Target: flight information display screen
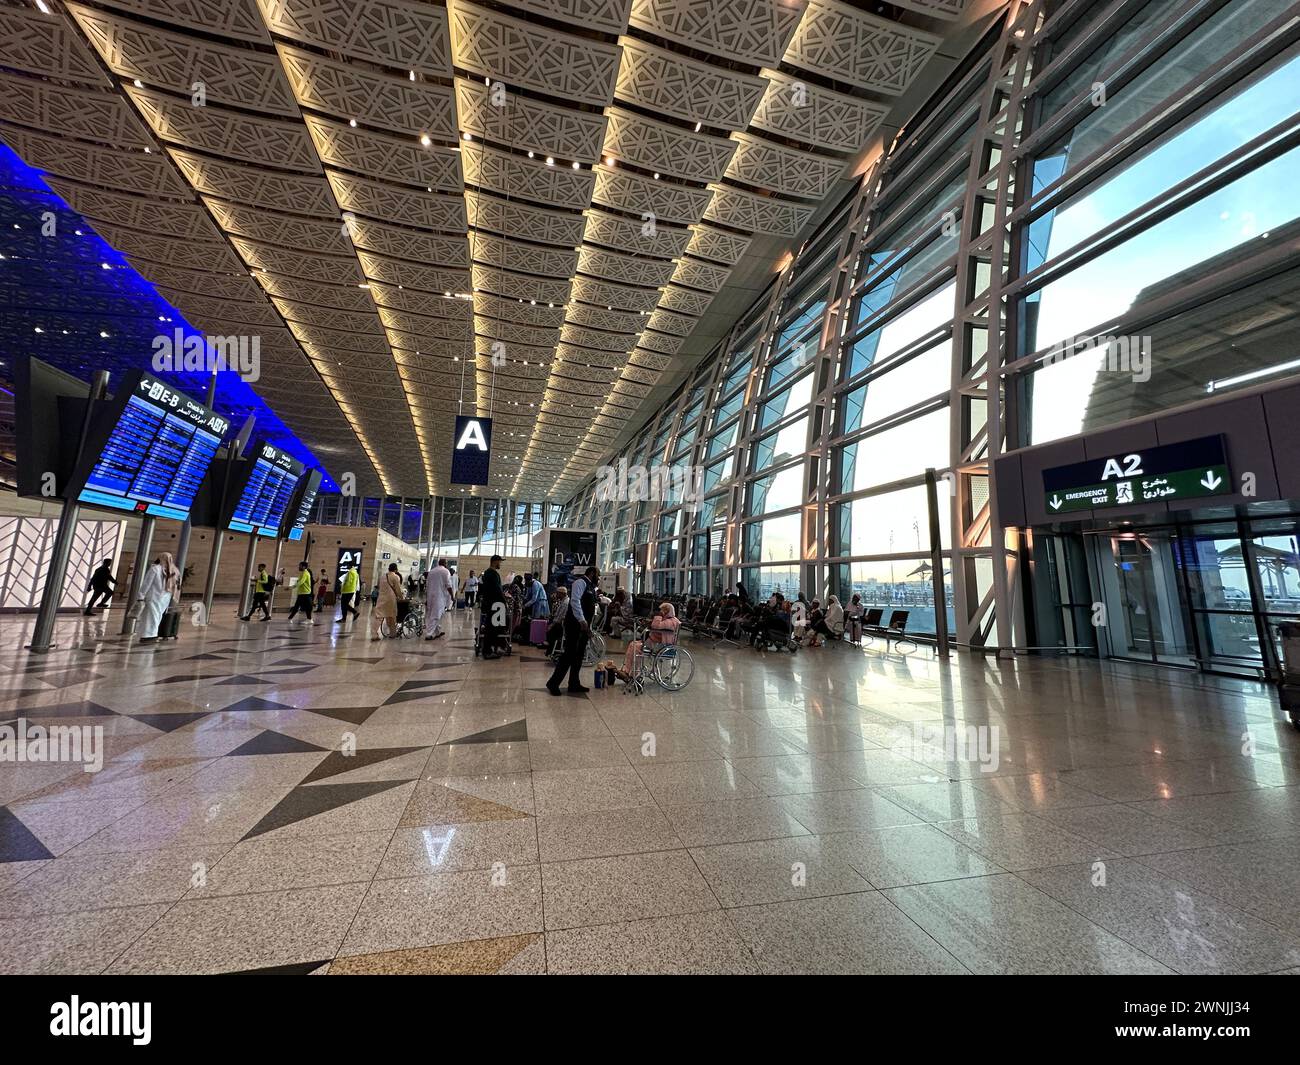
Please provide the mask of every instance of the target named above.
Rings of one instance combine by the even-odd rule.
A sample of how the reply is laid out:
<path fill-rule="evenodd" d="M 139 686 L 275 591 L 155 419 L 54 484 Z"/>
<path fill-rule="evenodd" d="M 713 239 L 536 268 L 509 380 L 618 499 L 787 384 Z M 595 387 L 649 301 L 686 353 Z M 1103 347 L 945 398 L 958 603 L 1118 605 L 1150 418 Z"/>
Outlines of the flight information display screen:
<path fill-rule="evenodd" d="M 100 441 L 97 455 L 77 495 L 79 502 L 184 521 L 188 517 L 197 494 L 230 424 L 227 418 L 144 372 L 137 381 L 115 399 L 116 418 Z"/>
<path fill-rule="evenodd" d="M 301 541 L 322 481 L 321 471 L 314 469 L 308 471 L 302 482 L 297 504 L 293 511 L 293 519 L 287 531 L 287 538 L 291 541 Z"/>
<path fill-rule="evenodd" d="M 268 443 L 262 443 L 249 463 L 246 478 L 236 502 L 228 526 L 229 530 L 278 538 L 282 524 L 304 470 L 304 464 L 286 452 Z"/>

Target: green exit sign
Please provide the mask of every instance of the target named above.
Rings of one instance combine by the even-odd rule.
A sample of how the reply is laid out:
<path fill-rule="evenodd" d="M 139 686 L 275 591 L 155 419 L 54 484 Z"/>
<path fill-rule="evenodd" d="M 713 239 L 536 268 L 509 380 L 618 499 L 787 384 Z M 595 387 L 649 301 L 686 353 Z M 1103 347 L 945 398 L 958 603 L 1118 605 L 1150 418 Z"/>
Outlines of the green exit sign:
<path fill-rule="evenodd" d="M 1043 470 L 1045 507 L 1051 516 L 1076 511 L 1123 507 L 1194 498 L 1234 494 L 1235 490 L 1227 462 L 1223 437 L 1212 436 L 1120 454 Z"/>

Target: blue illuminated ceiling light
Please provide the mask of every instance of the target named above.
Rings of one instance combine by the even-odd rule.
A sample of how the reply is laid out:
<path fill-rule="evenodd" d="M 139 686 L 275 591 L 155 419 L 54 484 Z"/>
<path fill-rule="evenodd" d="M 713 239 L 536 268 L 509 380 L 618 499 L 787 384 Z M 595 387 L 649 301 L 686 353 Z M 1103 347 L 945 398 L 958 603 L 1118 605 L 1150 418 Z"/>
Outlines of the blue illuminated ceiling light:
<path fill-rule="evenodd" d="M 180 328 L 185 336 L 203 336 L 82 217 L 44 183 L 41 173 L 0 142 L 0 377 L 12 381 L 16 359 L 33 356 L 87 382 L 99 368 L 110 371 L 110 385 L 132 369 L 150 369 L 155 337 Z M 218 376 L 215 407 L 238 427 L 251 413 L 256 419 L 255 433 L 309 466 L 324 467 L 307 447 L 236 371 L 222 371 Z M 206 397 L 210 376 L 205 373 L 166 372 L 159 375 L 198 400 Z M 338 491 L 337 485 L 325 475 L 321 491 Z"/>

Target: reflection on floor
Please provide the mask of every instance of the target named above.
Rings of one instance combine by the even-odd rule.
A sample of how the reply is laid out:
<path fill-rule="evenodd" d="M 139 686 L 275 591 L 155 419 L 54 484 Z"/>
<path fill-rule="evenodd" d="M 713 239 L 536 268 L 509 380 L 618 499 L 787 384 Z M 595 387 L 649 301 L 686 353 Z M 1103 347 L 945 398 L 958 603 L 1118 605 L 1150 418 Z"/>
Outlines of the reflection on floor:
<path fill-rule="evenodd" d="M 106 763 L 97 774 L 70 763 L 0 761 L 0 972 L 540 973 L 545 972 L 1274 972 L 1300 968 L 1300 741 L 1262 685 L 1091 661 L 955 659 L 942 667 L 927 649 L 905 656 L 842 646 L 779 656 L 694 644 L 698 672 L 683 693 L 626 697 L 621 688 L 555 700 L 542 689 L 547 667 L 534 649 L 488 664 L 473 658 L 467 614 L 440 641 L 369 641 L 362 631 L 219 622 L 158 648 L 119 642 L 116 621 L 59 621 L 61 649 L 40 658 L 23 651 L 31 619 L 0 620 L 0 723 L 102 727 Z"/>

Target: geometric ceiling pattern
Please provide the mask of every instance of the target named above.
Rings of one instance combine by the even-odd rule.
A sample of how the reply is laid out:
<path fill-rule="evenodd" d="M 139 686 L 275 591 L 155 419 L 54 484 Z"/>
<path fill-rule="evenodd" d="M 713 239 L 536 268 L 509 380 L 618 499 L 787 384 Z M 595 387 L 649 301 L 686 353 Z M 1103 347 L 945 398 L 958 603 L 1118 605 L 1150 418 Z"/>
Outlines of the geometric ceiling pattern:
<path fill-rule="evenodd" d="M 794 241 L 891 105 L 924 68 L 966 0 L 901 0 L 864 9 L 839 0 L 317 0 L 41 0 L 34 6 L 1 6 L 0 136 L 204 333 L 261 335 L 263 366 L 257 391 L 338 475 L 354 472 L 359 492 L 448 494 L 454 414 L 494 417 L 492 481 L 476 495 L 567 499 L 628 425 L 710 306 L 756 234 Z"/>

